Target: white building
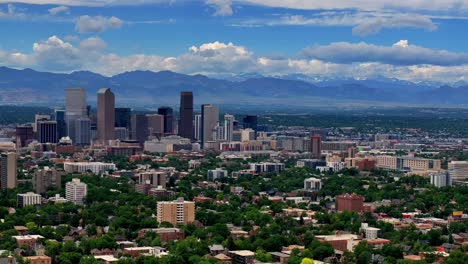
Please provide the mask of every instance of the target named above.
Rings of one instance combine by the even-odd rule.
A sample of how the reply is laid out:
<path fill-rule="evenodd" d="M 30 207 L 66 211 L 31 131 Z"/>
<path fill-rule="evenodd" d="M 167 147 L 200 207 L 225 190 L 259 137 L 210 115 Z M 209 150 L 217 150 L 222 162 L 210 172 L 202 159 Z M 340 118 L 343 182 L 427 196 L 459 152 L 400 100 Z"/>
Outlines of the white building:
<path fill-rule="evenodd" d="M 224 139 L 227 141 L 232 141 L 233 130 L 235 117 L 232 115 L 226 114 L 224 117 Z"/>
<path fill-rule="evenodd" d="M 335 161 L 333 162 L 327 162 L 327 166 L 331 168 L 333 172 L 337 172 L 345 169 L 346 167 L 346 163 L 344 162 L 339 161 Z"/>
<path fill-rule="evenodd" d="M 368 223 L 363 223 L 362 226 L 362 230 L 363 230 L 365 234 L 365 238 L 368 239 L 377 239 L 379 234 L 380 230 L 379 228 L 370 227 L 366 224 Z"/>
<path fill-rule="evenodd" d="M 117 166 L 113 163 L 93 162 L 64 162 L 64 168 L 65 172 L 70 173 L 78 173 L 76 172 L 82 173 L 90 171 L 96 174 L 102 173 L 111 170 L 117 170 Z"/>
<path fill-rule="evenodd" d="M 448 172 L 444 172 L 442 173 L 438 173 L 430 174 L 430 183 L 435 186 L 439 188 L 452 185 L 452 177 L 450 173 Z"/>
<path fill-rule="evenodd" d="M 208 170 L 207 176 L 208 180 L 210 180 L 214 181 L 221 178 L 229 176 L 228 175 L 228 171 L 220 168 L 216 168 L 215 170 Z"/>
<path fill-rule="evenodd" d="M 201 121 L 202 119 L 200 114 L 196 114 L 194 118 L 194 139 L 196 140 L 200 140 L 201 138 Z"/>
<path fill-rule="evenodd" d="M 250 168 L 250 170 L 255 172 L 256 173 L 269 173 L 274 172 L 278 173 L 284 170 L 285 168 L 285 164 L 283 163 L 266 162 L 262 162 L 260 163 L 251 163 L 249 164 Z"/>
<path fill-rule="evenodd" d="M 306 190 L 310 190 L 317 191 L 321 189 L 322 187 L 321 179 L 315 178 L 308 178 L 304 180 L 304 189 Z"/>
<path fill-rule="evenodd" d="M 71 202 L 78 205 L 83 205 L 83 201 L 87 194 L 87 184 L 81 182 L 80 179 L 74 178 L 71 182 L 67 182 L 66 185 L 66 199 Z"/>
<path fill-rule="evenodd" d="M 41 195 L 31 192 L 26 192 L 28 193 L 18 194 L 17 195 L 17 207 L 21 208 L 30 205 L 39 205 L 42 203 L 42 199 Z"/>

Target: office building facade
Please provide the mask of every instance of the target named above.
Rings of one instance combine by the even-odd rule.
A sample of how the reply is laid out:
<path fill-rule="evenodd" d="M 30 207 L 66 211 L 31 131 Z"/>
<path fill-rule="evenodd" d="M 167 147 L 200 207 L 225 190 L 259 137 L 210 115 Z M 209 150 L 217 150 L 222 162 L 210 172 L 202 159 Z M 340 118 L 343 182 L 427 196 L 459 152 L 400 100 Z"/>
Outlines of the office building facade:
<path fill-rule="evenodd" d="M 67 135 L 71 138 L 74 143 L 77 141 L 76 125 L 76 120 L 78 119 L 87 117 L 88 115 L 86 100 L 86 90 L 82 88 L 70 88 L 66 90 L 65 107 L 66 105 L 65 119 Z"/>
<path fill-rule="evenodd" d="M 159 223 L 165 222 L 169 222 L 175 226 L 179 224 L 184 224 L 184 225 L 192 223 L 195 221 L 195 203 L 190 201 L 186 201 L 185 202 L 183 198 L 179 198 L 174 201 L 162 201 L 157 203 L 157 219 Z"/>
<path fill-rule="evenodd" d="M 109 140 L 115 139 L 115 129 L 114 131 L 115 123 L 115 97 L 113 92 L 108 88 L 103 88 L 98 91 L 97 100 L 97 123 L 98 141 L 104 144 L 108 144 Z"/>
<path fill-rule="evenodd" d="M 310 145 L 311 147 L 310 151 L 311 153 L 311 157 L 314 159 L 320 159 L 321 157 L 321 145 L 322 143 L 321 136 L 316 135 L 311 137 L 311 141 Z"/>
<path fill-rule="evenodd" d="M 170 107 L 165 106 L 158 108 L 158 114 L 163 116 L 164 120 L 164 124 L 163 128 L 164 132 L 164 135 L 172 135 L 174 132 L 174 118 L 173 109 Z"/>
<path fill-rule="evenodd" d="M 40 143 L 57 143 L 58 141 L 57 128 L 57 122 L 55 121 L 38 121 L 37 126 L 37 138 Z"/>
<path fill-rule="evenodd" d="M 201 124 L 201 148 L 205 148 L 206 143 L 213 140 L 213 129 L 218 125 L 219 121 L 219 111 L 218 107 L 211 105 L 207 104 L 203 104 L 201 110 L 201 119 L 202 117 Z"/>
<path fill-rule="evenodd" d="M 148 138 L 149 131 L 148 126 L 148 120 L 145 114 L 133 114 L 131 118 L 131 137 L 133 140 L 137 140 L 140 144 L 143 144 Z"/>
<path fill-rule="evenodd" d="M 67 182 L 66 185 L 65 189 L 66 193 L 66 197 L 65 198 L 69 201 L 77 205 L 82 205 L 84 204 L 84 200 L 87 194 L 87 184 L 84 183 L 79 180 L 81 179 L 73 178 L 71 182 Z"/>
<path fill-rule="evenodd" d="M 185 138 L 192 139 L 193 139 L 193 93 L 189 91 L 183 91 L 185 92 L 181 92 L 180 99 L 180 120 L 178 130 L 180 136 Z"/>
<path fill-rule="evenodd" d="M 2 153 L 0 156 L 0 188 L 3 189 L 12 189 L 17 187 L 17 154 L 12 152 L 8 152 L 10 153 Z"/>

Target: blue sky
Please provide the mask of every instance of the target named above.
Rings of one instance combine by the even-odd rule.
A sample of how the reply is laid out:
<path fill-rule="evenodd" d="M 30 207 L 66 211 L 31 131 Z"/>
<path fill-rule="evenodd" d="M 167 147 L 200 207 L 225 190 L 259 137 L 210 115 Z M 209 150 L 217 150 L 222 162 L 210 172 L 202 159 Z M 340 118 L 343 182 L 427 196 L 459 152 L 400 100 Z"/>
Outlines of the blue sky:
<path fill-rule="evenodd" d="M 304 0 L 70 0 L 31 0 L 9 1 L 0 0 L 0 66 L 19 68 L 31 68 L 44 71 L 65 72 L 80 70 L 90 70 L 106 75 L 112 75 L 131 70 L 170 70 L 190 74 L 200 73 L 216 77 L 225 77 L 245 73 L 259 73 L 265 75 L 303 74 L 308 76 L 366 78 L 381 76 L 417 81 L 440 81 L 448 83 L 468 79 L 468 38 L 466 34 L 468 27 L 468 1 L 452 0 L 428 1 L 372 0 L 330 0 L 326 1 Z"/>

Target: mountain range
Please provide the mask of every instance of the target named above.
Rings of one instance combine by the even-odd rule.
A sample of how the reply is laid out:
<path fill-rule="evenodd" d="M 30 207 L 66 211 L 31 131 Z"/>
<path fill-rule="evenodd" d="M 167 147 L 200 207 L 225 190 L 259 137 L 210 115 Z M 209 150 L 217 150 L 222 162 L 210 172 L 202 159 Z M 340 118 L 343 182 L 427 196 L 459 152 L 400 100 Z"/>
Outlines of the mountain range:
<path fill-rule="evenodd" d="M 359 105 L 385 105 L 464 106 L 468 105 L 468 85 L 463 82 L 448 85 L 430 82 L 418 83 L 381 77 L 373 79 L 358 80 L 354 79 L 325 78 L 298 74 L 290 75 L 269 77 L 256 74 L 245 74 L 226 79 L 216 79 L 201 75 L 189 75 L 166 71 L 155 72 L 147 71 L 137 71 L 127 72 L 109 77 L 87 71 L 80 71 L 69 73 L 59 73 L 41 72 L 30 69 L 21 70 L 4 67 L 0 67 L 0 104 L 41 104 L 53 106 L 63 105 L 64 95 L 64 89 L 72 87 L 82 87 L 87 89 L 90 103 L 96 101 L 95 95 L 98 89 L 104 87 L 111 88 L 116 95 L 118 103 L 131 106 L 136 105 L 176 105 L 180 91 L 190 90 L 194 92 L 195 104 L 212 103 L 232 105 L 255 105 L 268 107 L 274 105 L 293 107 L 307 107 Z"/>

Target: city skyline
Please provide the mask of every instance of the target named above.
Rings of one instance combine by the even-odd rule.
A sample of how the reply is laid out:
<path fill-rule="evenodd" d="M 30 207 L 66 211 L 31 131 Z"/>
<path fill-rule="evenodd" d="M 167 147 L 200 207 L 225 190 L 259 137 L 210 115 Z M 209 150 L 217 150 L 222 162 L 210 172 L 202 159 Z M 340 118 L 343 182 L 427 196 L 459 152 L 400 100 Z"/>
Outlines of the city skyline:
<path fill-rule="evenodd" d="M 169 70 L 189 74 L 203 74 L 214 77 L 224 78 L 243 73 L 256 73 L 270 76 L 300 73 L 313 76 L 360 78 L 370 78 L 378 76 L 414 81 L 443 81 L 452 82 L 468 79 L 466 74 L 468 59 L 467 40 L 459 37 L 464 33 L 468 3 L 454 0 L 424 4 L 412 1 L 336 1 L 326 2 L 301 0 L 297 1 L 217 0 L 201 1 L 163 0 L 130 2 L 126 1 L 85 1 L 49 0 L 34 1 L 20 0 L 16 1 L 0 1 L 0 23 L 6 26 L 0 28 L 0 33 L 10 35 L 0 43 L 0 65 L 18 68 L 31 68 L 44 71 L 67 72 L 82 70 L 91 70 L 107 76 L 134 70 Z M 11 26 L 17 28 L 14 32 L 10 31 Z"/>

